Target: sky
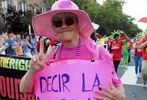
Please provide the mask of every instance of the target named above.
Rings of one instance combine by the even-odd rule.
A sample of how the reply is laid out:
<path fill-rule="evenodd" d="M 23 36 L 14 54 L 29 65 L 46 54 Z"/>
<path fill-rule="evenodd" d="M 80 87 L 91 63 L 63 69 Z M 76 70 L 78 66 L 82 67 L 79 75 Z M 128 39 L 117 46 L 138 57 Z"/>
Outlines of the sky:
<path fill-rule="evenodd" d="M 123 7 L 123 11 L 125 14 L 130 15 L 130 16 L 135 18 L 136 19 L 134 23 L 136 23 L 140 29 L 144 30 L 147 29 L 147 23 L 138 22 L 139 19 L 143 17 L 147 17 L 147 0 L 125 0 L 126 2 L 124 6 Z"/>
<path fill-rule="evenodd" d="M 124 6 L 123 7 L 123 12 L 128 15 L 129 15 L 134 18 L 137 19 L 133 22 L 137 24 L 139 28 L 143 30 L 147 29 L 147 23 L 138 22 L 139 19 L 143 17 L 147 17 L 147 0 L 124 0 L 125 2 Z M 96 0 L 101 4 L 103 4 L 101 3 L 105 0 Z"/>

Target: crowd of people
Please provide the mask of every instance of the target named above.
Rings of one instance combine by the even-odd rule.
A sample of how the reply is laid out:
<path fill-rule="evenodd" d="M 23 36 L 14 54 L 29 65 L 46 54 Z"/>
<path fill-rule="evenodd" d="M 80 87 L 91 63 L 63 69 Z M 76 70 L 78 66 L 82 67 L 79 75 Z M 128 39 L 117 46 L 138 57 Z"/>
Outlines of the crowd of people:
<path fill-rule="evenodd" d="M 106 39 L 105 44 L 103 44 L 107 49 L 113 56 L 113 61 L 116 73 L 117 71 L 119 63 L 122 61 L 123 55 L 123 51 L 122 53 L 123 48 L 122 48 L 124 40 L 125 41 L 127 41 L 127 50 L 128 50 L 127 52 L 128 56 L 127 60 L 128 64 L 133 63 L 134 63 L 135 67 L 135 70 L 136 78 L 138 78 L 142 77 L 143 79 L 143 85 L 141 86 L 145 87 L 147 83 L 147 75 L 146 77 L 147 73 L 146 74 L 147 70 L 147 62 L 146 64 L 147 60 L 147 32 L 138 33 L 136 36 L 137 37 L 132 38 L 132 39 L 126 36 L 123 31 L 119 31 L 120 35 L 119 34 L 115 34 L 113 35 L 113 39 Z M 130 59 L 133 58 L 132 60 Z"/>
<path fill-rule="evenodd" d="M 48 45 L 53 45 L 58 43 L 58 42 L 54 40 L 50 40 L 49 38 L 45 38 L 41 36 L 38 36 L 38 37 L 34 35 L 19 33 L 15 34 L 12 32 L 3 32 L 0 36 L 0 54 L 3 54 L 16 56 L 27 57 L 31 58 L 33 55 L 38 53 L 39 52 L 40 44 L 40 40 L 43 39 L 44 41 L 44 51 L 46 52 L 48 47 L 50 46 Z"/>
<path fill-rule="evenodd" d="M 106 50 L 108 50 L 113 56 L 113 60 L 115 71 L 117 72 L 120 62 L 122 61 L 123 55 L 122 51 L 123 49 L 122 47 L 124 42 L 127 41 L 128 45 L 127 47 L 128 49 L 128 64 L 133 63 L 135 64 L 135 71 L 136 77 L 140 77 L 142 76 L 141 73 L 142 65 L 143 57 L 142 59 L 143 54 L 142 53 L 146 51 L 143 51 L 142 47 L 140 47 L 142 39 L 145 38 L 146 38 L 145 32 L 144 35 L 139 34 L 138 36 L 131 39 L 122 31 L 120 31 L 119 34 L 115 34 L 114 33 L 113 38 L 105 37 L 107 36 L 101 37 L 100 38 L 96 35 L 94 35 L 95 33 L 92 34 L 91 37 L 96 43 L 104 46 Z M 48 38 L 41 36 L 37 36 L 33 34 L 34 35 L 20 33 L 16 34 L 15 34 L 12 32 L 3 32 L 0 36 L 0 54 L 4 54 L 11 55 L 27 57 L 31 58 L 34 55 L 40 52 L 40 41 L 41 39 L 45 42 L 43 43 L 44 47 L 44 52 L 47 52 L 48 47 L 51 46 L 55 45 L 59 45 L 59 42 L 55 40 L 52 40 Z M 102 38 L 108 38 L 102 44 L 101 40 Z M 131 61 L 131 58 L 133 58 L 134 62 Z"/>
<path fill-rule="evenodd" d="M 142 62 L 143 52 L 144 52 L 141 46 L 140 46 L 142 42 L 143 39 L 146 38 L 146 34 L 147 34 L 146 32 L 142 33 L 139 33 L 135 36 L 137 37 L 132 38 L 128 37 L 123 31 L 118 32 L 121 34 L 115 34 L 114 33 L 113 38 L 109 39 L 111 38 L 105 39 L 104 43 L 105 41 L 105 45 L 103 42 L 102 45 L 104 45 L 107 50 L 113 55 L 113 60 L 116 72 L 117 72 L 117 69 L 119 64 L 122 60 L 123 56 L 123 52 L 122 52 L 123 50 L 122 45 L 123 47 L 123 42 L 127 41 L 127 47 L 128 57 L 127 59 L 128 65 L 132 63 L 136 64 L 135 65 L 135 71 L 136 77 L 141 77 L 141 70 Z M 132 57 L 133 59 L 133 60 L 131 59 Z M 135 62 L 132 62 L 133 61 Z"/>

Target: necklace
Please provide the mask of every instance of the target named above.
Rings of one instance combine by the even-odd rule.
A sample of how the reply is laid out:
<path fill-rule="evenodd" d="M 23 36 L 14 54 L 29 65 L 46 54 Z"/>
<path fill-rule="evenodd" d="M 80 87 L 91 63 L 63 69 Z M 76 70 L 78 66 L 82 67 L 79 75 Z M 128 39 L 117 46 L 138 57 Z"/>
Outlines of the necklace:
<path fill-rule="evenodd" d="M 80 56 L 80 51 L 81 43 L 81 39 L 79 39 L 78 45 L 76 49 L 76 56 Z"/>
<path fill-rule="evenodd" d="M 81 43 L 81 39 L 79 39 L 78 44 L 76 48 L 76 52 L 75 53 L 76 57 L 80 56 L 81 51 L 80 53 Z M 59 49 L 56 55 L 57 57 L 54 58 L 62 59 L 62 56 L 63 46 L 62 44 L 59 48 Z"/>

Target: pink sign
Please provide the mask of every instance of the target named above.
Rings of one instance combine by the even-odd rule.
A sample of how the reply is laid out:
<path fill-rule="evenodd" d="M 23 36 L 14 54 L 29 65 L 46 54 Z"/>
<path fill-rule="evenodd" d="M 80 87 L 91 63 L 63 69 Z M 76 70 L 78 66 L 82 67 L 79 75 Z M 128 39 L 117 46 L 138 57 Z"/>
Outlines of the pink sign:
<path fill-rule="evenodd" d="M 46 66 L 46 68 L 40 72 L 39 72 L 35 78 L 35 92 L 37 100 L 90 100 L 94 99 L 94 91 L 98 90 L 102 90 L 99 87 L 100 83 L 101 84 L 109 88 L 110 88 L 109 84 L 110 80 L 113 76 L 114 78 L 113 72 L 112 65 L 109 65 L 105 62 L 100 60 L 98 61 L 92 62 L 88 60 L 67 60 L 63 61 L 55 62 L 51 64 L 49 65 L 51 66 Z"/>

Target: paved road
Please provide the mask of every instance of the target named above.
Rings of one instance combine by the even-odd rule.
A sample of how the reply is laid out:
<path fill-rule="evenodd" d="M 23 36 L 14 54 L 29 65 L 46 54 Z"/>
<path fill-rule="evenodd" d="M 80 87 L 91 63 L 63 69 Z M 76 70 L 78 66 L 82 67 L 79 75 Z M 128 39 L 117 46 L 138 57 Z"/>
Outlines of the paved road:
<path fill-rule="evenodd" d="M 142 85 L 142 79 L 140 78 L 136 78 L 134 69 L 134 65 L 133 67 L 132 65 L 127 67 L 128 68 L 124 67 L 121 67 L 121 64 L 118 70 L 118 75 L 121 79 L 124 85 L 126 94 L 126 100 L 147 100 L 147 88 L 144 88 L 140 85 Z"/>

